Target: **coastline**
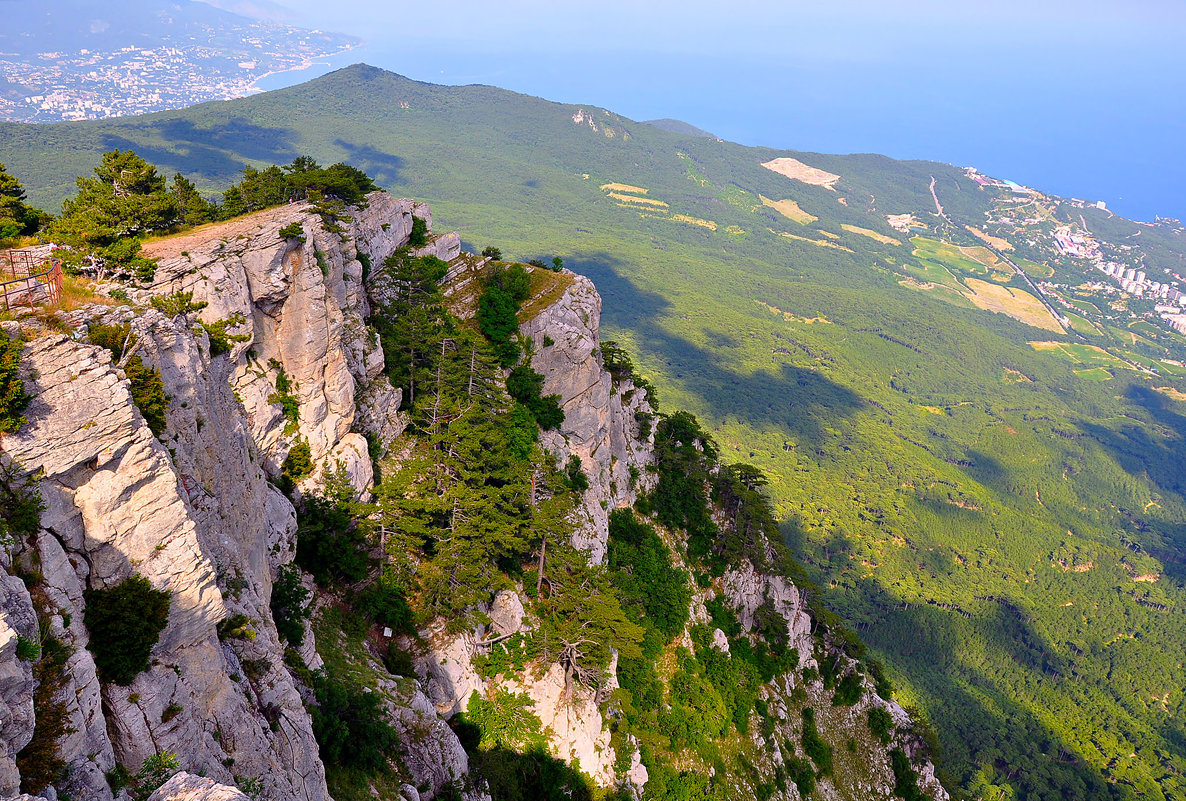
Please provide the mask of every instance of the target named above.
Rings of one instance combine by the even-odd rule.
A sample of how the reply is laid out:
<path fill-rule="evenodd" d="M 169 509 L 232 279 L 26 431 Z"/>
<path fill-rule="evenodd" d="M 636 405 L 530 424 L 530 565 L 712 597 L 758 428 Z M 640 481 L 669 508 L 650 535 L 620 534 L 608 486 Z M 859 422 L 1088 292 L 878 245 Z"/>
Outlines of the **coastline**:
<path fill-rule="evenodd" d="M 360 39 L 356 44 L 351 44 L 332 52 L 321 53 L 309 58 L 297 65 L 284 69 L 270 70 L 256 77 L 245 87 L 243 96 L 260 93 L 278 88 L 269 89 L 259 86 L 260 82 L 272 77 L 307 70 L 319 65 L 330 67 L 334 65 L 328 60 L 333 59 L 360 48 L 366 47 L 369 43 Z"/>

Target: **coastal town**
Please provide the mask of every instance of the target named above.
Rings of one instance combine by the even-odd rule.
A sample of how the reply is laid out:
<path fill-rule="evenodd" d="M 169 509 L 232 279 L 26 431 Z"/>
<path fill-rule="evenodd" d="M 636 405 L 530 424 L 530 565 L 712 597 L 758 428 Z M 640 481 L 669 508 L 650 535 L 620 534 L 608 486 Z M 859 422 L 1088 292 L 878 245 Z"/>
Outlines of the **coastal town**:
<path fill-rule="evenodd" d="M 1094 236 L 1084 214 L 1112 217 L 1104 201 L 1055 198 L 1013 182 L 989 177 L 972 168 L 965 168 L 965 175 L 982 186 L 1000 191 L 997 207 L 987 220 L 987 227 L 1026 251 L 1036 261 L 1050 266 L 1050 274 L 1037 283 L 1044 295 L 1075 316 L 1100 310 L 1102 322 L 1141 319 L 1186 335 L 1186 281 L 1178 264 L 1161 263 L 1142 248 L 1136 235 L 1130 239 L 1131 244 Z M 1134 222 L 1142 228 L 1183 231 L 1180 221 L 1161 218 L 1152 223 Z M 1068 326 L 1071 320 L 1064 314 L 1059 322 Z"/>
<path fill-rule="evenodd" d="M 164 42 L 150 46 L 128 45 L 108 50 L 81 48 L 73 51 L 9 52 L 8 42 L 0 42 L 0 66 L 5 80 L 0 83 L 0 119 L 16 122 L 50 122 L 117 117 L 185 107 L 200 102 L 241 97 L 259 91 L 255 83 L 269 74 L 307 68 L 315 61 L 350 49 L 359 43 L 350 37 L 265 22 L 245 20 L 229 29 L 185 27 L 171 32 Z"/>

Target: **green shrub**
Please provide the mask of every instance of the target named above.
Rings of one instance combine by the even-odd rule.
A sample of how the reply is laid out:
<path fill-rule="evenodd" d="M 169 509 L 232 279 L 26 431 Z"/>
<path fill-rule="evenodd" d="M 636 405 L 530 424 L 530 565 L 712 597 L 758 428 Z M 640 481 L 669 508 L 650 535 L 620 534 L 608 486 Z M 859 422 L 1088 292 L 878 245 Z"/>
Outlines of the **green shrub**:
<path fill-rule="evenodd" d="M 616 586 L 622 591 L 624 607 L 635 621 L 654 628 L 668 640 L 682 631 L 687 619 L 691 593 L 685 573 L 674 566 L 667 548 L 651 526 L 638 520 L 631 509 L 617 509 L 610 514 L 608 532 L 608 562 Z"/>
<path fill-rule="evenodd" d="M 505 267 L 497 267 L 489 273 L 485 290 L 479 298 L 477 318 L 481 332 L 491 343 L 502 367 L 511 367 L 518 359 L 522 350 L 517 340 L 518 328 L 518 313 L 520 305 L 530 294 L 530 276 L 522 265 L 515 264 Z"/>
<path fill-rule="evenodd" d="M 416 676 L 412 657 L 410 653 L 399 646 L 395 640 L 390 640 L 383 655 L 383 663 L 388 672 L 395 676 Z"/>
<path fill-rule="evenodd" d="M 304 234 L 302 225 L 298 222 L 292 222 L 282 227 L 278 233 L 281 238 L 290 239 L 294 239 L 301 243 L 306 241 Z"/>
<path fill-rule="evenodd" d="M 858 671 L 853 670 L 842 677 L 837 684 L 832 700 L 832 706 L 853 706 L 860 700 L 863 694 L 863 681 L 862 676 Z"/>
<path fill-rule="evenodd" d="M 565 466 L 565 474 L 569 488 L 575 492 L 582 493 L 586 491 L 589 487 L 589 482 L 587 477 L 583 471 L 581 461 L 579 457 L 574 454 L 569 456 L 569 459 Z"/>
<path fill-rule="evenodd" d="M 304 622 L 308 617 L 309 613 L 306 605 L 310 597 L 310 592 L 301 585 L 301 571 L 296 565 L 286 564 L 279 568 L 276 580 L 273 585 L 270 605 L 276 627 L 281 640 L 294 647 L 298 647 L 302 644 L 305 630 Z"/>
<path fill-rule="evenodd" d="M 483 698 L 477 693 L 471 694 L 464 716 L 466 720 L 476 726 L 480 733 L 478 747 L 482 749 L 501 748 L 519 752 L 546 747 L 541 719 L 532 711 L 534 704 L 528 695 L 493 690 L 489 698 Z"/>
<path fill-rule="evenodd" d="M 132 791 L 131 796 L 134 801 L 146 801 L 151 795 L 171 778 L 179 770 L 179 762 L 176 754 L 171 752 L 160 752 L 145 759 L 139 772 L 128 780 L 129 787 Z"/>
<path fill-rule="evenodd" d="M 202 310 L 209 304 L 205 302 L 193 302 L 193 291 L 180 292 L 152 297 L 150 302 L 153 308 L 170 317 L 175 317 L 185 315 Z"/>
<path fill-rule="evenodd" d="M 867 710 L 868 726 L 870 731 L 877 740 L 883 744 L 888 744 L 890 740 L 890 736 L 893 726 L 893 719 L 891 714 L 885 709 L 879 706 L 872 706 Z"/>
<path fill-rule="evenodd" d="M 157 369 L 145 366 L 139 356 L 132 356 L 124 366 L 124 371 L 129 381 L 132 399 L 144 418 L 147 425 L 155 436 L 160 437 L 166 429 L 167 423 L 166 414 L 169 402 L 163 386 L 161 375 Z"/>
<path fill-rule="evenodd" d="M 216 631 L 220 641 L 235 639 L 254 640 L 256 632 L 251 627 L 252 619 L 241 613 L 237 613 L 217 623 Z"/>
<path fill-rule="evenodd" d="M 393 748 L 397 741 L 396 731 L 384 720 L 381 694 L 368 692 L 331 668 L 314 675 L 314 692 L 318 703 L 312 710 L 313 731 L 319 746 L 320 756 L 324 762 L 375 773 L 387 767 L 386 752 Z"/>
<path fill-rule="evenodd" d="M 25 540 L 40 529 L 40 514 L 45 508 L 35 480 L 31 477 L 23 474 L 16 462 L 8 460 L 0 460 L 0 548 L 9 548 Z"/>
<path fill-rule="evenodd" d="M 357 596 L 356 605 L 357 610 L 367 615 L 378 625 L 391 628 L 395 632 L 410 634 L 415 633 L 412 611 L 401 588 L 389 577 L 383 576 L 367 587 Z"/>
<path fill-rule="evenodd" d="M 815 770 L 809 760 L 797 756 L 787 758 L 785 762 L 788 777 L 795 785 L 798 790 L 801 799 L 806 799 L 810 797 L 815 788 L 816 780 Z"/>
<path fill-rule="evenodd" d="M 167 723 L 173 719 L 184 710 L 184 706 L 174 703 L 168 706 L 162 711 L 161 720 L 162 723 Z"/>
<path fill-rule="evenodd" d="M 502 253 L 499 247 L 491 246 L 486 246 L 481 252 L 481 256 L 484 258 L 488 258 L 494 261 L 502 261 Z"/>
<path fill-rule="evenodd" d="M 167 424 L 166 416 L 168 401 L 159 370 L 145 366 L 138 354 L 126 358 L 123 369 L 128 381 L 131 396 L 153 434 L 158 437 L 164 432 Z M 115 362 L 119 363 L 135 344 L 136 339 L 128 323 L 114 325 L 92 324 L 88 327 L 88 337 L 92 344 L 104 347 L 110 351 Z M 166 303 L 173 304 L 167 298 L 177 298 L 177 296 L 166 296 Z"/>
<path fill-rule="evenodd" d="M 412 216 L 412 227 L 409 236 L 408 246 L 415 248 L 423 247 L 427 242 L 427 234 L 428 230 L 427 221 L 419 217 Z"/>
<path fill-rule="evenodd" d="M 370 560 L 365 547 L 366 539 L 364 531 L 359 528 L 353 514 L 353 489 L 342 471 L 327 476 L 324 494 L 307 496 L 298 516 L 297 546 L 296 561 L 321 586 L 329 586 L 336 582 L 355 583 L 364 578 L 370 565 Z"/>
<path fill-rule="evenodd" d="M 89 648 L 93 653 L 100 678 L 121 685 L 129 685 L 135 676 L 149 667 L 151 651 L 167 623 L 171 599 L 168 592 L 155 589 L 144 576 L 136 574 L 111 588 L 86 590 L 84 594 L 85 605 L 84 621 L 90 634 Z"/>
<path fill-rule="evenodd" d="M 481 332 L 491 342 L 501 366 L 508 367 L 517 361 L 522 350 L 515 339 L 518 329 L 518 303 L 504 290 L 497 287 L 490 287 L 479 298 L 477 318 Z"/>
<path fill-rule="evenodd" d="M 291 381 L 283 368 L 279 366 L 279 362 L 272 362 L 269 366 L 274 366 L 278 369 L 275 385 L 275 392 L 271 393 L 266 401 L 270 404 L 280 404 L 286 423 L 284 429 L 284 434 L 289 435 L 296 432 L 299 426 L 299 400 L 294 391 Z"/>
<path fill-rule="evenodd" d="M 24 391 L 23 382 L 18 376 L 23 340 L 10 338 L 6 333 L 0 331 L 0 434 L 16 432 L 25 422 L 23 414 L 31 399 Z"/>
<path fill-rule="evenodd" d="M 35 641 L 24 637 L 18 634 L 17 636 L 16 655 L 17 659 L 25 661 L 31 661 L 35 660 L 40 656 L 41 648 L 39 644 Z"/>
<path fill-rule="evenodd" d="M 826 776 L 832 772 L 833 762 L 832 747 L 821 738 L 815 723 L 815 714 L 813 708 L 807 707 L 802 710 L 803 725 L 802 736 L 802 746 L 805 752 L 816 766 L 818 776 Z"/>
<path fill-rule="evenodd" d="M 886 700 L 891 700 L 893 695 L 893 690 L 892 683 L 886 675 L 884 665 L 878 660 L 870 659 L 866 665 L 869 676 L 873 679 L 877 695 Z"/>
<path fill-rule="evenodd" d="M 300 438 L 290 449 L 281 466 L 281 484 L 286 491 L 290 491 L 299 482 L 313 473 L 314 465 L 312 461 L 310 445 L 306 439 Z"/>
<path fill-rule="evenodd" d="M 908 801 L 924 801 L 927 797 L 920 789 L 918 785 L 918 775 L 912 766 L 909 758 L 901 748 L 895 748 L 890 751 L 891 765 L 895 778 L 894 795 Z"/>
<path fill-rule="evenodd" d="M 564 413 L 560 406 L 560 396 L 556 394 L 542 396 L 544 378 L 527 364 L 521 364 L 513 369 L 507 378 L 506 385 L 508 394 L 530 411 L 537 424 L 544 430 L 556 429 L 564 422 Z"/>
<path fill-rule="evenodd" d="M 246 341 L 251 338 L 248 334 L 229 334 L 226 329 L 245 324 L 245 318 L 240 312 L 234 312 L 230 317 L 210 323 L 198 323 L 208 336 L 210 347 L 210 353 L 212 357 L 229 353 L 233 347 L 233 343 Z"/>
<path fill-rule="evenodd" d="M 72 652 L 69 647 L 52 637 L 47 637 L 38 649 L 40 658 L 33 667 L 33 676 L 37 683 L 33 694 L 34 726 L 32 738 L 16 756 L 16 763 L 21 779 L 21 791 L 31 794 L 38 794 L 48 786 L 59 781 L 65 774 L 66 762 L 61 758 L 58 740 L 70 731 L 68 711 L 61 691 L 66 687 L 69 676 L 65 669 Z"/>

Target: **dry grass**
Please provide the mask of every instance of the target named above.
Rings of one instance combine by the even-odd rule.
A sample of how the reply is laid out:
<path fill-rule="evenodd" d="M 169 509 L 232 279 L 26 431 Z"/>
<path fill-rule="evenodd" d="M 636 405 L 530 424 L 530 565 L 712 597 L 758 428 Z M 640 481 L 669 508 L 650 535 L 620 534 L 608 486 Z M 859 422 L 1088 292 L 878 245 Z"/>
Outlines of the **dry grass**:
<path fill-rule="evenodd" d="M 808 165 L 793 158 L 783 157 L 760 164 L 765 168 L 791 179 L 815 186 L 823 186 L 834 190 L 834 184 L 840 180 L 840 176 Z"/>
<path fill-rule="evenodd" d="M 793 313 L 784 311 L 776 306 L 756 299 L 755 302 L 764 307 L 773 314 L 780 315 L 788 322 L 797 322 L 807 324 L 834 324 L 824 316 L 820 316 L 809 318 L 796 316 Z"/>
<path fill-rule="evenodd" d="M 872 239 L 882 244 L 900 246 L 902 242 L 892 237 L 887 236 L 873 230 L 845 223 L 841 225 L 844 230 Z"/>
<path fill-rule="evenodd" d="M 1041 302 L 1028 292 L 994 284 L 974 278 L 966 278 L 965 283 L 973 291 L 970 299 L 979 308 L 1003 314 L 1026 324 L 1039 328 L 1064 334 L 1064 329 L 1053 317 Z"/>
<path fill-rule="evenodd" d="M 821 240 L 812 239 L 784 232 L 777 232 L 772 229 L 768 229 L 771 233 L 781 237 L 811 244 L 820 247 L 826 247 L 841 250 L 852 254 L 854 251 L 842 245 L 829 241 L 825 239 Z"/>
<path fill-rule="evenodd" d="M 676 214 L 669 218 L 675 221 L 680 222 L 705 228 L 712 231 L 716 231 L 718 226 L 716 222 L 692 217 L 681 214 Z"/>
<path fill-rule="evenodd" d="M 669 204 L 659 200 L 631 195 L 623 194 L 619 192 L 609 192 L 608 196 L 616 200 L 629 204 L 635 204 L 644 205 L 657 208 L 668 208 Z"/>
<path fill-rule="evenodd" d="M 63 275 L 62 294 L 59 302 L 49 307 L 56 311 L 74 311 L 88 304 L 115 305 L 115 301 L 108 297 L 97 293 L 94 288 L 94 283 L 88 279 L 77 276 Z"/>
<path fill-rule="evenodd" d="M 1166 386 L 1167 387 L 1155 387 L 1154 389 L 1159 392 L 1176 401 L 1182 402 L 1186 402 L 1186 392 L 1183 392 L 1175 388 Z"/>
<path fill-rule="evenodd" d="M 961 253 L 982 265 L 989 268 L 994 268 L 1004 263 L 991 251 L 983 246 L 959 246 L 958 248 Z M 1007 275 L 1006 280 L 1010 279 L 1012 275 Z"/>
<path fill-rule="evenodd" d="M 759 194 L 760 201 L 765 206 L 773 209 L 788 219 L 798 224 L 805 225 L 815 222 L 818 218 L 803 210 L 796 201 L 788 199 L 775 201 Z"/>
<path fill-rule="evenodd" d="M 648 194 L 649 189 L 622 183 L 611 182 L 601 185 L 600 189 L 604 191 L 621 192 L 644 195 Z"/>
<path fill-rule="evenodd" d="M 528 266 L 531 278 L 530 295 L 520 308 L 519 319 L 521 324 L 531 320 L 548 307 L 557 302 L 574 282 L 574 276 L 570 273 L 558 273 L 545 269 L 533 268 Z"/>
<path fill-rule="evenodd" d="M 994 236 L 972 226 L 965 226 L 966 230 L 989 245 L 999 250 L 1006 251 L 1011 251 L 1015 248 L 1008 241 L 1002 238 Z"/>

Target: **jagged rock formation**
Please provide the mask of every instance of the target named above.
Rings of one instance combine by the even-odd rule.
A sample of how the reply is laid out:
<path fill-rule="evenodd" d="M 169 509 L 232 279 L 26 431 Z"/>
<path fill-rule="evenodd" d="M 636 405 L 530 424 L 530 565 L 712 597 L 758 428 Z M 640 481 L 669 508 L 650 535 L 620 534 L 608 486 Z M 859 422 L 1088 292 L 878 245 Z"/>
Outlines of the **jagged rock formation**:
<path fill-rule="evenodd" d="M 33 705 L 34 682 L 31 663 L 17 658 L 18 636 L 32 641 L 37 635 L 37 620 L 28 592 L 20 579 L 5 572 L 0 574 L 0 653 L 0 743 L 0 795 L 11 795 L 19 790 L 20 777 L 15 762 L 15 755 L 27 745 L 33 735 L 34 712 Z M 5 571 L 10 566 L 3 563 Z"/>
<path fill-rule="evenodd" d="M 600 347 L 601 297 L 587 277 L 565 273 L 572 278 L 562 295 L 532 318 L 523 322 L 519 330 L 533 342 L 532 367 L 544 376 L 544 393 L 559 395 L 566 419 L 559 430 L 543 432 L 542 444 L 563 463 L 573 454 L 579 458 L 590 485 L 583 498 L 581 526 L 574 536 L 574 545 L 589 552 L 594 562 L 604 562 L 609 511 L 632 505 L 651 479 L 645 468 L 652 462 L 653 436 L 641 436 L 637 415 L 653 413 L 644 394 L 628 380 L 616 382 L 604 367 Z"/>
<path fill-rule="evenodd" d="M 381 437 L 399 429 L 398 393 L 378 379 L 383 355 L 364 321 L 369 310 L 358 253 L 380 262 L 408 240 L 414 205 L 377 192 L 349 223 L 350 239 L 341 238 L 304 206 L 275 208 L 204 231 L 162 240 L 148 250 L 161 263 L 152 288 L 129 293 L 139 302 L 181 291 L 192 292 L 206 323 L 232 319 L 233 347 L 225 356 L 211 357 L 208 337 L 185 317 L 142 308 L 92 309 L 76 316 L 76 323 L 99 315 L 103 323 L 129 322 L 136 339 L 135 354 L 159 371 L 170 400 L 167 431 L 157 440 L 134 405 L 122 372 L 107 351 L 55 332 L 32 338 L 23 355 L 27 391 L 33 396 L 24 428 L 3 440 L 4 452 L 30 471 L 41 471 L 42 532 L 18 558 L 39 564 L 52 633 L 72 648 L 65 699 L 73 731 L 58 743 L 70 770 L 62 789 L 91 800 L 113 797 L 103 775 L 118 763 L 134 768 L 157 751 L 176 751 L 185 767 L 232 784 L 236 775 L 262 778 L 269 798 L 327 799 L 323 770 L 306 711 L 284 660 L 268 606 L 275 567 L 294 556 L 295 515 L 291 503 L 271 483 L 293 442 L 307 440 L 315 465 L 343 461 L 356 488 L 369 489 L 372 479 L 366 440 L 353 430 L 362 389 L 370 400 L 364 417 Z M 83 590 L 116 584 L 136 571 L 173 596 L 169 622 L 153 652 L 153 665 L 128 687 L 99 684 L 83 620 Z M 0 693 L 11 709 L 3 742 L 9 758 L 0 764 L 0 794 L 17 790 L 11 757 L 30 737 L 29 665 L 12 657 L 16 633 L 36 638 L 31 602 L 19 579 L 4 575 Z M 280 369 L 288 375 L 300 408 L 294 431 L 274 398 Z M 235 613 L 249 617 L 254 638 L 219 641 L 215 625 Z M 305 243 L 279 237 L 279 228 L 295 222 L 305 230 Z"/>
<path fill-rule="evenodd" d="M 248 796 L 235 788 L 218 784 L 212 780 L 187 773 L 182 771 L 171 778 L 149 797 L 149 801 L 248 801 Z"/>

